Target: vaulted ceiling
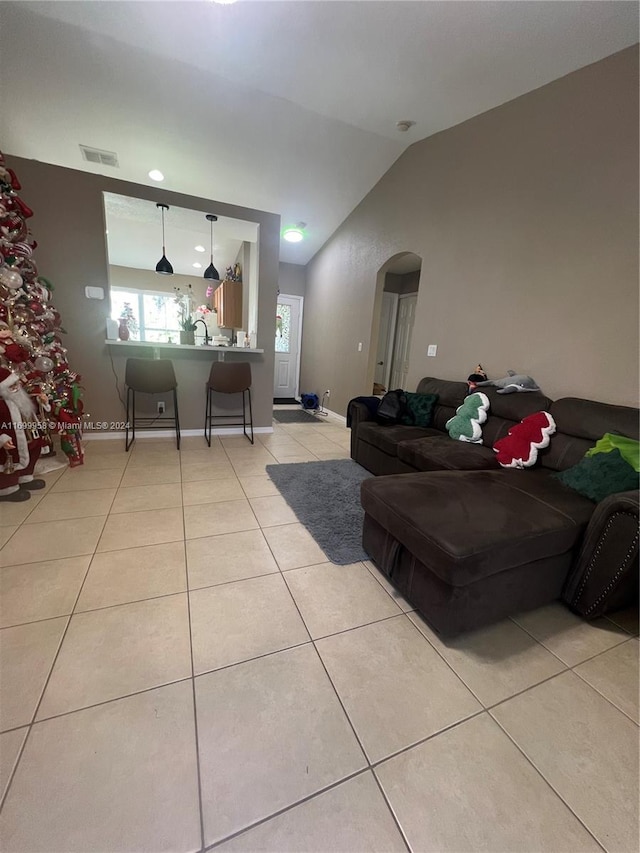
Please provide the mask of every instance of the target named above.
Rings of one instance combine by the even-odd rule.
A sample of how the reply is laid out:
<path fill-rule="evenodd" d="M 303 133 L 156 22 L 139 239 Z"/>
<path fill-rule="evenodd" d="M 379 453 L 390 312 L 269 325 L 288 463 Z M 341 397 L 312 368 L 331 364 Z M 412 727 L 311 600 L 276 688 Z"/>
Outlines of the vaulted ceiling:
<path fill-rule="evenodd" d="M 168 189 L 281 214 L 283 227 L 305 221 L 307 239 L 296 245 L 281 243 L 281 260 L 305 264 L 410 144 L 492 108 L 638 41 L 638 4 L 629 2 L 405 2 L 401 0 L 308 0 L 241 0 L 233 5 L 198 2 L 85 2 L 23 2 L 1 2 L 0 68 L 3 85 L 1 146 L 8 153 L 151 185 L 148 171 L 161 169 Z M 118 167 L 96 166 L 81 159 L 80 143 L 118 153 Z M 416 122 L 407 133 L 398 133 L 395 122 L 405 119 Z"/>

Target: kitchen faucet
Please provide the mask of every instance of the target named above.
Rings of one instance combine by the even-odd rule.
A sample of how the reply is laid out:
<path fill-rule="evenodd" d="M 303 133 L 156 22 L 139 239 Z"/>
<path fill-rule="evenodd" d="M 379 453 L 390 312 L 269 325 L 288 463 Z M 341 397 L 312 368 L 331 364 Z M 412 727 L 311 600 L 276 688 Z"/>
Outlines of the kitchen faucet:
<path fill-rule="evenodd" d="M 198 323 L 202 323 L 204 325 L 205 329 L 205 337 L 204 344 L 205 346 L 209 344 L 210 339 L 208 333 L 208 329 L 206 324 L 204 320 L 200 319 L 199 319 L 195 321 L 194 326 L 197 326 Z"/>

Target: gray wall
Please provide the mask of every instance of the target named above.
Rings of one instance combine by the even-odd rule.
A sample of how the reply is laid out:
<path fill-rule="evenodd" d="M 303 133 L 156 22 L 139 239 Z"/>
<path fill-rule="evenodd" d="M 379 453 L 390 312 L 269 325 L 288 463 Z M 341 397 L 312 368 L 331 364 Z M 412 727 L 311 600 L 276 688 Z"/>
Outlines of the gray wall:
<path fill-rule="evenodd" d="M 419 288 L 420 272 L 416 271 L 409 273 L 401 274 L 391 273 L 387 272 L 385 277 L 384 292 L 395 293 L 401 295 L 406 295 L 418 292 Z"/>
<path fill-rule="evenodd" d="M 279 279 L 278 284 L 280 293 L 288 295 L 304 297 L 306 294 L 305 267 L 300 265 L 281 262 L 279 265 Z"/>
<path fill-rule="evenodd" d="M 492 378 L 503 376 L 509 368 L 532 375 L 551 398 L 572 395 L 637 406 L 638 388 L 638 53 L 637 45 L 408 148 L 308 265 L 301 386 L 311 391 L 332 387 L 331 409 L 344 413 L 349 398 L 370 391 L 373 335 L 387 261 L 402 252 L 412 252 L 423 258 L 408 386 L 413 389 L 422 375 L 464 380 L 480 360 Z M 426 347 L 437 343 L 438 357 L 426 358 Z"/>
<path fill-rule="evenodd" d="M 112 364 L 122 389 L 126 357 L 152 353 L 144 348 L 111 349 L 105 345 L 105 323 L 109 310 L 109 301 L 87 300 L 84 293 L 85 285 L 108 287 L 107 262 L 102 192 L 106 191 L 206 212 L 214 208 L 218 215 L 260 223 L 259 272 L 258 346 L 266 351 L 263 355 L 246 356 L 252 363 L 254 425 L 271 426 L 273 386 L 274 342 L 273 329 L 277 294 L 280 216 L 122 181 L 7 155 L 7 165 L 14 168 L 22 184 L 21 196 L 35 213 L 29 224 L 39 245 L 34 255 L 40 273 L 55 284 L 54 302 L 68 332 L 65 341 L 72 367 L 82 374 L 85 391 L 85 407 L 91 421 L 122 421 L 124 412 L 117 393 Z M 204 408 L 204 384 L 209 372 L 213 354 L 206 351 L 170 350 L 178 380 L 181 426 L 186 429 L 201 428 Z"/>

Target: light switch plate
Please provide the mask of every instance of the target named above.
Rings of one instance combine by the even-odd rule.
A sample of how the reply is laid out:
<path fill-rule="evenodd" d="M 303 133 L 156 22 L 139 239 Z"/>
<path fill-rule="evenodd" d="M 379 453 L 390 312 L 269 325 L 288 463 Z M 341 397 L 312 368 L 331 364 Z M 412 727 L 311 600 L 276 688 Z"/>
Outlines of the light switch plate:
<path fill-rule="evenodd" d="M 104 300 L 104 290 L 102 287 L 86 286 L 85 289 L 85 294 L 88 299 Z"/>
<path fill-rule="evenodd" d="M 428 348 L 427 352 L 427 356 L 434 357 L 437 355 L 437 345 L 429 345 Z"/>

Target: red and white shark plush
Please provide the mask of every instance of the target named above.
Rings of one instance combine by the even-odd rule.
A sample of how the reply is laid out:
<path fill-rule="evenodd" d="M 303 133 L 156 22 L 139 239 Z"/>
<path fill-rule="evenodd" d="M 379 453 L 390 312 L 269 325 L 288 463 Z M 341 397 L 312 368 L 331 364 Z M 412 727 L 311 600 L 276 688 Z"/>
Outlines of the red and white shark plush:
<path fill-rule="evenodd" d="M 510 429 L 507 436 L 499 440 L 494 444 L 493 449 L 497 454 L 497 460 L 502 467 L 509 468 L 524 468 L 533 466 L 537 460 L 539 449 L 547 447 L 550 442 L 550 437 L 557 430 L 553 417 L 547 412 L 542 411 L 525 417 L 521 422 Z"/>

